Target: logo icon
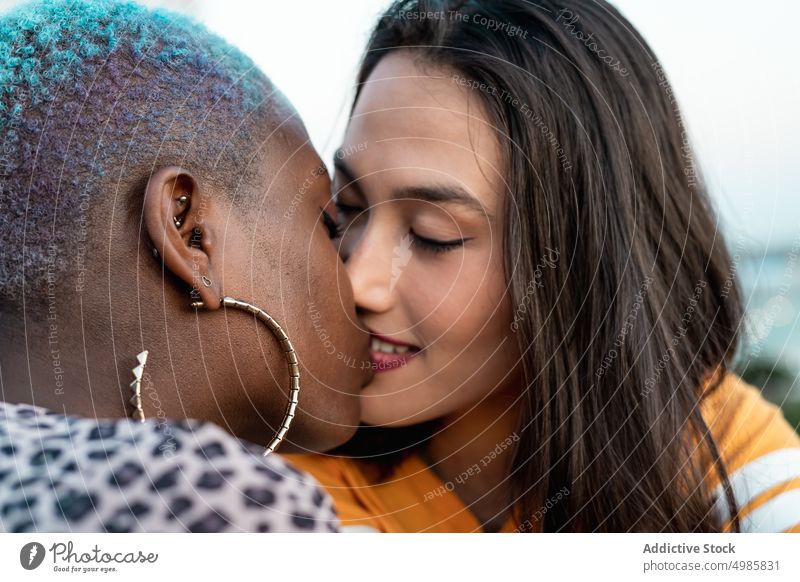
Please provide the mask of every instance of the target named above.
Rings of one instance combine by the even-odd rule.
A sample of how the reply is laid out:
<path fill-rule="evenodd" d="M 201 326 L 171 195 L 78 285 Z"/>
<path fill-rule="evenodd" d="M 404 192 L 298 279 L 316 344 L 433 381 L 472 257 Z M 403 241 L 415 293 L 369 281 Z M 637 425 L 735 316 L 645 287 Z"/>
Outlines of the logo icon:
<path fill-rule="evenodd" d="M 37 542 L 30 542 L 23 546 L 20 552 L 20 562 L 23 568 L 27 570 L 33 570 L 40 566 L 45 557 L 45 549 L 43 545 Z"/>
<path fill-rule="evenodd" d="M 393 257 L 391 261 L 391 268 L 390 293 L 393 291 L 402 273 L 404 268 L 409 262 L 412 256 L 411 247 L 412 243 L 410 235 L 405 234 L 398 245 L 393 248 Z"/>

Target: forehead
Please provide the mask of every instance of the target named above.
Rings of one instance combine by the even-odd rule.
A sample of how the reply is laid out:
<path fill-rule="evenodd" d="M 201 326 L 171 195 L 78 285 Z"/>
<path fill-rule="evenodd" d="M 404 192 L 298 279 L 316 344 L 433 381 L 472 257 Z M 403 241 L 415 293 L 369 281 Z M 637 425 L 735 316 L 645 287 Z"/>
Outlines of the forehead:
<path fill-rule="evenodd" d="M 368 174 L 393 170 L 382 177 L 389 179 L 389 175 L 409 171 L 433 180 L 456 180 L 480 198 L 495 194 L 499 187 L 500 157 L 496 133 L 486 114 L 481 95 L 458 81 L 463 78 L 451 69 L 419 64 L 418 56 L 408 51 L 395 51 L 379 61 L 360 93 L 345 138 L 345 151 L 359 150 L 348 162 L 363 179 Z"/>
<path fill-rule="evenodd" d="M 268 185 L 278 183 L 284 186 L 298 181 L 302 182 L 310 173 L 317 172 L 320 167 L 324 167 L 323 163 L 312 144 L 302 121 L 295 111 L 291 110 L 273 111 L 265 129 L 260 147 L 262 176 Z"/>
<path fill-rule="evenodd" d="M 301 164 L 310 161 L 315 164 L 319 164 L 319 157 L 312 145 L 304 124 L 298 113 L 282 93 L 276 91 L 269 98 L 262 123 L 264 124 L 262 149 L 269 164 L 273 165 L 276 169 L 283 167 Z"/>
<path fill-rule="evenodd" d="M 287 214 L 292 218 L 288 222 L 296 221 L 299 216 L 305 217 L 313 215 L 303 209 L 323 207 L 331 198 L 330 183 L 327 169 L 310 141 L 302 121 L 292 109 L 288 114 L 281 112 L 279 116 L 273 111 L 269 120 L 264 122 L 259 140 L 258 153 L 251 162 L 257 173 L 252 184 L 252 198 L 263 212 L 265 220 L 274 223 L 287 222 L 284 218 Z"/>

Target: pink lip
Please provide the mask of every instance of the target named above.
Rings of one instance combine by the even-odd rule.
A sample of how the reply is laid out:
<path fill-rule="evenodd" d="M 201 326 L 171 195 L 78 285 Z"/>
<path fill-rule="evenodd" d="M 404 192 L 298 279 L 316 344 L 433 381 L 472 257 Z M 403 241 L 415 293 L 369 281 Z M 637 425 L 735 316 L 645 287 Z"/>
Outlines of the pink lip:
<path fill-rule="evenodd" d="M 403 367 L 412 359 L 419 354 L 419 348 L 413 344 L 402 342 L 374 332 L 370 331 L 370 336 L 381 341 L 395 345 L 409 347 L 411 351 L 401 354 L 395 353 L 391 354 L 370 349 L 370 355 L 375 373 L 389 372 Z"/>
<path fill-rule="evenodd" d="M 418 350 L 420 348 L 413 344 L 408 343 L 397 340 L 387 336 L 385 336 L 374 331 L 369 329 L 367 329 L 371 337 L 373 337 L 384 342 L 399 346 L 403 346 L 411 348 Z"/>

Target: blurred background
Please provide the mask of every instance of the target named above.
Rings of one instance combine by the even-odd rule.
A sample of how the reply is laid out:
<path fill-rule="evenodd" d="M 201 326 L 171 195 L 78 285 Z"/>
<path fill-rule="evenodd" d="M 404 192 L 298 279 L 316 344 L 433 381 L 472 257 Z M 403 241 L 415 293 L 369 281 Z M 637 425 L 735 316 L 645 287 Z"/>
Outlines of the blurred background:
<path fill-rule="evenodd" d="M 741 0 L 617 0 L 612 2 L 639 30 L 660 59 L 682 107 L 699 162 L 713 195 L 744 291 L 748 315 L 746 342 L 738 359 L 737 371 L 752 383 L 763 388 L 766 397 L 780 405 L 794 426 L 800 425 L 800 330 L 797 325 L 800 306 L 800 67 L 797 62 L 800 52 L 790 28 L 782 24 L 800 21 L 800 1 L 774 0 L 767 11 L 754 11 L 754 3 Z M 330 160 L 343 132 L 359 58 L 371 27 L 389 0 L 306 0 L 302 2 L 225 0 L 146 0 L 144 4 L 167 7 L 193 16 L 249 54 L 293 102 L 306 124 L 312 139 L 324 160 Z M 19 2 L 0 0 L 0 11 Z"/>

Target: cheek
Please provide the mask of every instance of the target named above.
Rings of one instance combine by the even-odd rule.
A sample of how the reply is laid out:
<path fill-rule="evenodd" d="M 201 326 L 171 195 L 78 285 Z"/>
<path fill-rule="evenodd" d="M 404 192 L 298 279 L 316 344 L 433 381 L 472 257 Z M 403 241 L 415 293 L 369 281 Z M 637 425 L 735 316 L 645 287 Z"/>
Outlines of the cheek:
<path fill-rule="evenodd" d="M 470 400 L 483 395 L 514 367 L 519 353 L 515 335 L 511 330 L 513 307 L 506 291 L 504 278 L 500 264 L 488 269 L 480 267 L 468 270 L 466 264 L 456 284 L 423 325 L 437 338 L 430 352 L 429 370 L 447 368 L 446 381 L 442 388 L 449 391 L 454 384 L 462 384 L 462 393 L 456 396 L 455 400 Z"/>
<path fill-rule="evenodd" d="M 263 235 L 260 229 L 254 231 L 231 228 L 226 231 L 224 246 L 224 278 L 222 291 L 224 295 L 229 295 L 254 302 L 263 309 L 265 304 L 271 304 L 275 297 L 269 275 L 279 269 L 278 259 L 272 249 L 277 247 L 274 242 Z"/>
<path fill-rule="evenodd" d="M 311 240 L 304 240 L 305 248 L 295 267 L 284 271 L 283 278 L 287 282 L 282 291 L 282 303 L 291 309 L 286 310 L 287 324 L 293 331 L 291 338 L 296 347 L 302 368 L 306 371 L 302 383 L 305 390 L 304 406 L 315 415 L 327 419 L 348 412 L 342 408 L 351 405 L 345 402 L 347 395 L 355 394 L 363 383 L 363 363 L 368 360 L 366 337 L 355 326 L 355 310 L 350 283 L 332 244 L 325 236 L 315 237 Z"/>
<path fill-rule="evenodd" d="M 514 334 L 510 331 L 511 319 L 510 301 L 502 296 L 502 285 L 489 284 L 480 288 L 470 301 L 454 304 L 449 315 L 451 326 L 442 336 L 432 352 L 430 361 L 431 369 L 447 369 L 445 375 L 439 377 L 437 394 L 448 397 L 439 404 L 448 412 L 468 406 L 485 397 L 492 391 L 506 388 L 514 379 L 509 373 L 515 366 L 519 351 Z M 453 386 L 460 386 L 459 390 L 453 392 Z"/>
<path fill-rule="evenodd" d="M 441 356 L 453 359 L 458 357 L 466 367 L 485 366 L 488 359 L 499 360 L 508 352 L 507 345 L 513 339 L 510 328 L 511 322 L 510 302 L 498 291 L 484 287 L 468 298 L 444 303 L 431 320 L 440 330 L 440 337 L 436 347 Z"/>
<path fill-rule="evenodd" d="M 307 261 L 308 278 L 303 283 L 306 300 L 305 311 L 307 319 L 312 311 L 324 320 L 324 334 L 320 328 L 321 323 L 317 320 L 313 326 L 313 335 L 319 349 L 326 353 L 333 352 L 337 360 L 341 360 L 346 356 L 360 356 L 363 360 L 361 336 L 357 333 L 354 299 L 350 281 L 333 245 L 326 237 L 320 237 L 312 242 Z"/>
<path fill-rule="evenodd" d="M 492 264 L 489 253 L 476 253 L 471 257 L 467 255 L 464 259 L 436 264 L 419 268 L 409 277 L 410 283 L 404 286 L 406 297 L 402 302 L 409 310 L 410 321 L 417 322 L 420 337 L 428 342 L 435 342 L 440 350 L 449 350 L 459 354 L 468 346 L 467 351 L 478 349 L 484 344 L 490 352 L 510 328 L 511 314 L 510 300 L 505 293 L 505 284 L 501 266 Z M 416 283 L 423 280 L 424 284 Z"/>

